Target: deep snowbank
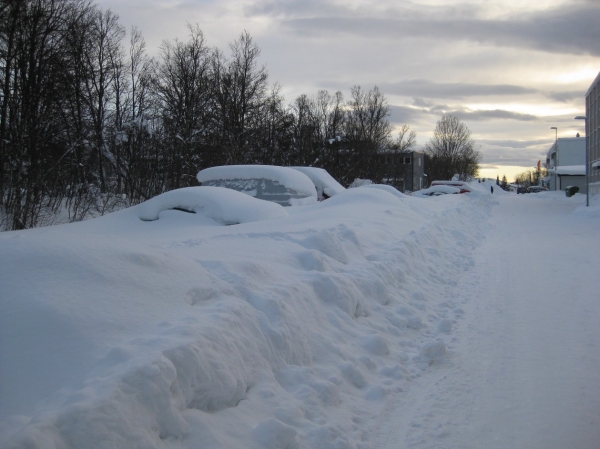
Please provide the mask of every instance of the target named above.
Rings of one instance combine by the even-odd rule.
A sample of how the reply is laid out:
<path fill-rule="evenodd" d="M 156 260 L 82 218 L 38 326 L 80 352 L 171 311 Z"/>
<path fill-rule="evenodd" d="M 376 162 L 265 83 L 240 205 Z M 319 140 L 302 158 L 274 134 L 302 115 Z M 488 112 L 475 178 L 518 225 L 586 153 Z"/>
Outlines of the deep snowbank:
<path fill-rule="evenodd" d="M 288 217 L 224 227 L 218 217 L 164 210 L 157 221 L 141 222 L 138 207 L 82 223 L 0 235 L 0 284 L 3 290 L 0 305 L 0 443 L 6 448 L 176 448 L 213 447 L 284 448 L 289 447 L 354 448 L 369 447 L 369 431 L 389 394 L 409 387 L 412 378 L 450 355 L 452 324 L 462 313 L 452 298 L 443 297 L 450 283 L 472 264 L 471 253 L 482 238 L 481 225 L 493 204 L 489 195 L 454 195 L 425 199 L 397 196 L 378 189 L 349 189 L 324 202 L 291 210 Z"/>

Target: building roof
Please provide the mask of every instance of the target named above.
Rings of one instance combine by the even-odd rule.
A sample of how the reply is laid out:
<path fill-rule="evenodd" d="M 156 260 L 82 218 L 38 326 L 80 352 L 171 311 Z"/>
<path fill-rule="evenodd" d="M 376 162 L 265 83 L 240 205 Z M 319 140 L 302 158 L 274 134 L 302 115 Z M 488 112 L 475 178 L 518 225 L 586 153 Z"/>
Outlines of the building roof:
<path fill-rule="evenodd" d="M 588 90 L 585 95 L 586 98 L 591 92 L 594 86 L 600 82 L 600 72 L 599 72 L 595 79 L 591 84 Z"/>

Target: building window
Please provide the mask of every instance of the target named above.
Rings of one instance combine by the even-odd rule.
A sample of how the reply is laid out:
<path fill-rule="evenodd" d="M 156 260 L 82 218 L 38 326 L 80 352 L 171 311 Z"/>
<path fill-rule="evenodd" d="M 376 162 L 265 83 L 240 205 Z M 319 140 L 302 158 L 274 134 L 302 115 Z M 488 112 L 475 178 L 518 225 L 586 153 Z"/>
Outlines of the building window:
<path fill-rule="evenodd" d="M 411 162 L 411 161 L 410 157 L 406 157 L 405 159 L 404 157 L 404 164 L 410 164 Z"/>

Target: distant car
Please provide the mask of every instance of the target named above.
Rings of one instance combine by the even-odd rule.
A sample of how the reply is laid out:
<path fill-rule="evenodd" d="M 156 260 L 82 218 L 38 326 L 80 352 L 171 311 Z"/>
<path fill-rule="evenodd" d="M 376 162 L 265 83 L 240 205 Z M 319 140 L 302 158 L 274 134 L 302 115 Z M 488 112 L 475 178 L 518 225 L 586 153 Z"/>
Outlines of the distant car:
<path fill-rule="evenodd" d="M 541 186 L 530 186 L 526 188 L 526 193 L 538 193 L 544 190 Z"/>
<path fill-rule="evenodd" d="M 458 194 L 463 193 L 459 188 L 446 185 L 433 185 L 426 189 L 422 189 L 418 191 L 412 193 L 412 196 L 422 197 L 429 196 L 437 196 L 449 194 Z"/>
<path fill-rule="evenodd" d="M 463 193 L 467 193 L 472 192 L 472 190 L 468 183 L 461 181 L 452 181 L 436 180 L 431 183 L 431 186 L 449 186 L 454 187 L 459 189 L 461 194 Z"/>

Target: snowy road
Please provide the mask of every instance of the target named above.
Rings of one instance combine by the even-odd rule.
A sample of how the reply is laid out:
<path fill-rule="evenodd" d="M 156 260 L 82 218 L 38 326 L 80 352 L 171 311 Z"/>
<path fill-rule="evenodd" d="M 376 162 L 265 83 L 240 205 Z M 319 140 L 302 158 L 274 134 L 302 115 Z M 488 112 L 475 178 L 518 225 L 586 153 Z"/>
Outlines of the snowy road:
<path fill-rule="evenodd" d="M 600 270 L 600 251 L 592 242 L 597 242 L 600 229 L 597 219 L 574 220 L 573 205 L 560 200 L 541 203 L 534 195 L 498 196 L 499 204 L 493 209 L 486 240 L 477 250 L 475 265 L 447 295 L 461 303 L 466 317 L 456 323 L 449 345 L 453 355 L 444 365 L 431 368 L 413 383 L 408 394 L 391 401 L 379 424 L 373 447 L 383 449 L 391 448 L 584 449 L 600 449 L 600 301 L 596 283 Z"/>

